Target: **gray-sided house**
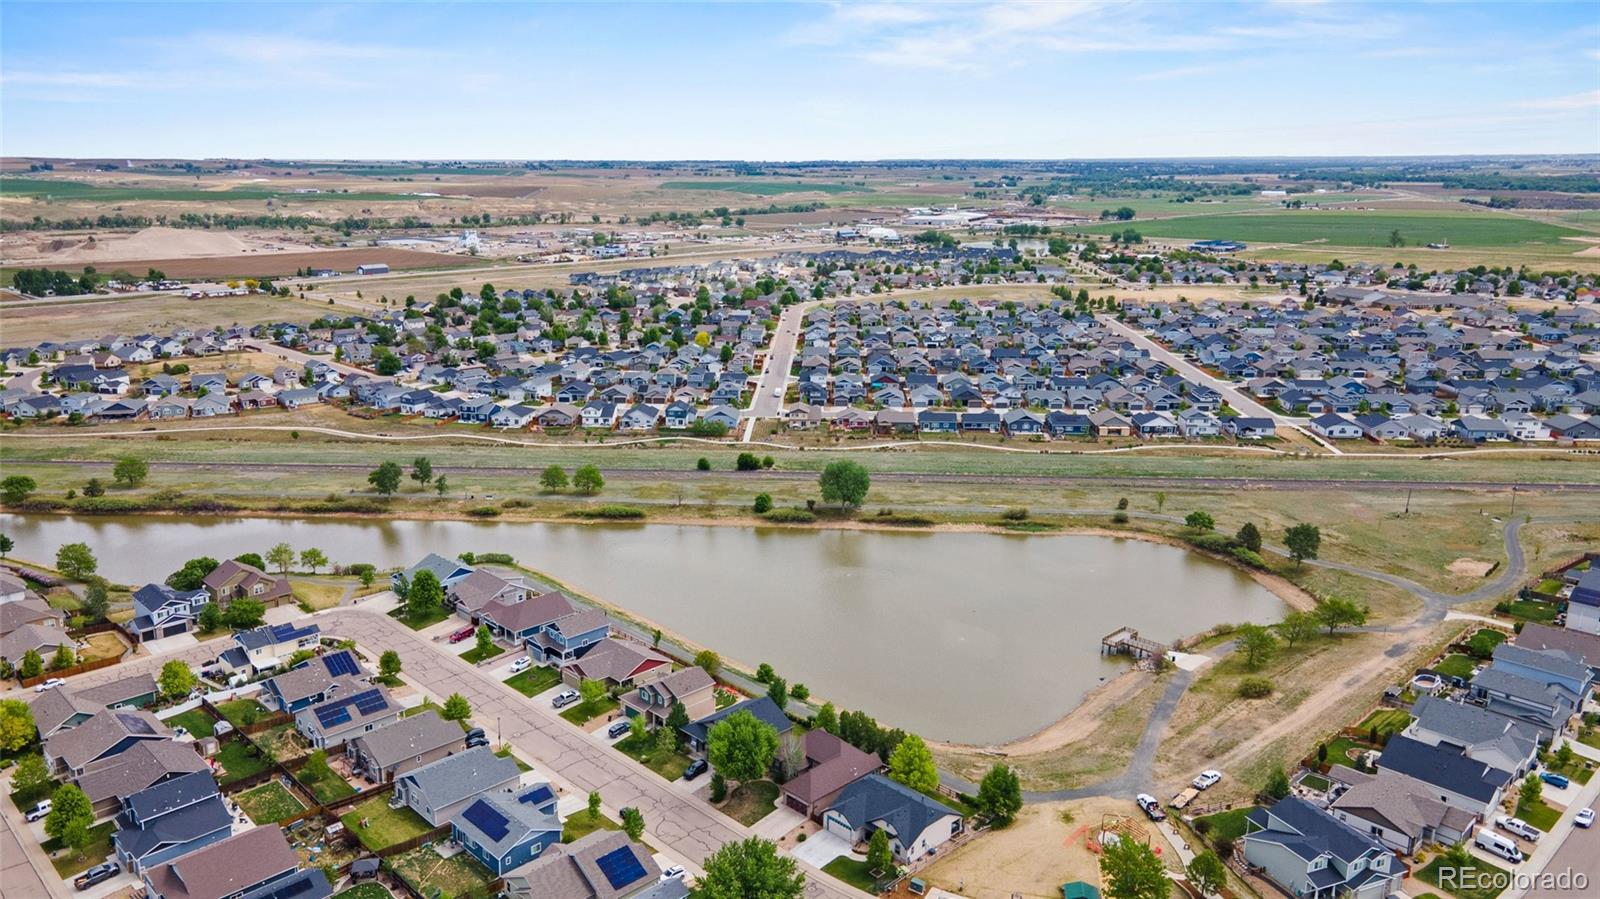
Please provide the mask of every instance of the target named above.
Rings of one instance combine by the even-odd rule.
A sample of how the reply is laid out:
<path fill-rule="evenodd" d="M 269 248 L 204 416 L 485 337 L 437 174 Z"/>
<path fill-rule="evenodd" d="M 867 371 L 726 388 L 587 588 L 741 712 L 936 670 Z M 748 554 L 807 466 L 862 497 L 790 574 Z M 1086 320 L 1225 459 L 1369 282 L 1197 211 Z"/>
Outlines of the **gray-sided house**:
<path fill-rule="evenodd" d="M 204 588 L 182 592 L 164 584 L 150 583 L 134 592 L 132 596 L 135 616 L 127 625 L 128 632 L 139 642 L 184 634 L 192 629 L 201 608 L 211 601 L 211 593 Z"/>
<path fill-rule="evenodd" d="M 475 747 L 408 771 L 395 779 L 395 795 L 433 828 L 446 824 L 475 797 L 486 792 L 510 790 L 516 786 L 521 772 L 512 758 L 496 756 L 488 747 Z"/>
<path fill-rule="evenodd" d="M 550 664 L 563 664 L 579 657 L 610 634 L 610 619 L 605 613 L 597 609 L 584 608 L 560 617 L 537 629 L 525 641 L 533 657 Z"/>
<path fill-rule="evenodd" d="M 660 870 L 646 846 L 630 841 L 624 832 L 602 830 L 593 832 L 572 843 L 552 845 L 536 860 L 511 872 L 505 877 L 507 893 L 515 899 L 622 899 L 639 895 L 642 891 L 657 884 Z"/>
<path fill-rule="evenodd" d="M 140 742 L 170 740 L 173 734 L 149 712 L 133 710 L 108 710 L 94 714 L 77 726 L 59 731 L 44 742 L 43 754 L 51 773 L 59 777 L 76 777 L 81 775 L 94 763 L 120 755 Z"/>
<path fill-rule="evenodd" d="M 315 624 L 300 625 L 285 623 L 276 625 L 266 625 L 233 634 L 235 645 L 219 655 L 219 664 L 232 671 L 255 675 L 280 667 L 296 652 L 316 647 L 319 642 L 320 627 Z"/>
<path fill-rule="evenodd" d="M 1509 774 L 1485 763 L 1468 758 L 1459 748 L 1442 745 L 1435 746 L 1396 734 L 1388 742 L 1377 763 L 1380 770 L 1391 770 L 1411 777 L 1433 788 L 1431 795 L 1446 803 L 1486 819 L 1494 813 L 1511 778 Z"/>
<path fill-rule="evenodd" d="M 346 684 L 339 685 L 328 701 L 302 709 L 295 716 L 295 727 L 315 748 L 326 749 L 337 746 L 352 738 L 388 725 L 398 720 L 401 710 L 384 688 L 361 685 L 352 678 L 345 678 Z"/>
<path fill-rule="evenodd" d="M 97 820 L 120 813 L 124 799 L 148 788 L 187 774 L 209 771 L 207 763 L 194 749 L 194 744 L 169 740 L 139 742 L 121 754 L 89 766 L 75 781 L 91 802 Z"/>
<path fill-rule="evenodd" d="M 1425 743 L 1458 749 L 1469 758 L 1507 772 L 1514 779 L 1519 779 L 1533 769 L 1538 747 L 1538 731 L 1531 726 L 1475 705 L 1450 701 L 1433 696 L 1423 696 L 1411 709 L 1414 719 L 1403 732 L 1406 737 Z"/>
<path fill-rule="evenodd" d="M 484 569 L 478 569 L 465 577 L 455 581 L 446 590 L 446 599 L 455 608 L 456 613 L 468 619 L 473 623 L 478 623 L 480 615 L 485 606 L 498 599 L 508 603 L 515 603 L 526 598 L 529 592 L 525 584 L 519 580 L 509 580 Z"/>
<path fill-rule="evenodd" d="M 885 830 L 894 857 L 902 862 L 913 862 L 938 848 L 965 829 L 961 814 L 941 803 L 879 774 L 871 774 L 850 784 L 840 791 L 823 816 L 823 826 L 826 831 L 856 844 L 866 842 L 875 830 Z"/>
<path fill-rule="evenodd" d="M 208 770 L 185 774 L 147 788 L 123 799 L 113 843 L 117 859 L 127 870 L 138 872 L 223 840 L 231 834 L 232 816 Z"/>
<path fill-rule="evenodd" d="M 792 722 L 768 695 L 743 700 L 683 726 L 680 730 L 687 740 L 690 751 L 697 753 L 704 752 L 709 731 L 715 724 L 738 712 L 747 712 L 772 727 L 781 736 L 792 730 Z"/>
<path fill-rule="evenodd" d="M 1478 816 L 1437 799 L 1428 785 L 1400 773 L 1383 769 L 1371 775 L 1345 766 L 1335 766 L 1329 775 L 1341 785 L 1334 787 L 1338 794 L 1328 808 L 1334 817 L 1402 854 L 1411 855 L 1430 843 L 1450 845 L 1467 840 L 1479 823 Z"/>
<path fill-rule="evenodd" d="M 433 709 L 420 713 L 348 740 L 344 747 L 353 767 L 369 780 L 378 783 L 391 781 L 398 775 L 458 752 L 465 747 L 464 732 L 456 723 L 442 719 Z"/>
<path fill-rule="evenodd" d="M 1349 896 L 1353 899 L 1384 899 L 1398 890 L 1404 874 L 1393 853 L 1385 845 L 1298 797 L 1289 797 L 1268 808 L 1252 809 L 1247 818 L 1246 832 L 1241 840 L 1246 860 L 1292 896 L 1319 899 Z"/>
<path fill-rule="evenodd" d="M 449 559 L 434 553 L 429 553 L 418 562 L 409 568 L 391 575 L 392 586 L 397 587 L 403 582 L 408 583 L 414 581 L 416 574 L 424 570 L 432 572 L 446 590 L 457 582 L 473 573 L 474 568 L 458 559 Z"/>
<path fill-rule="evenodd" d="M 513 793 L 498 792 L 481 794 L 450 819 L 452 838 L 497 877 L 530 863 L 552 845 L 560 842 L 562 825 L 556 811 L 557 796 L 549 784 L 540 782 L 526 786 Z"/>
<path fill-rule="evenodd" d="M 595 645 L 579 659 L 561 667 L 562 680 L 575 686 L 585 679 L 603 681 L 610 688 L 626 688 L 664 676 L 671 671 L 671 659 L 644 645 L 608 636 Z"/>
<path fill-rule="evenodd" d="M 1496 647 L 1492 663 L 1474 678 L 1471 685 L 1473 695 L 1482 701 L 1489 710 L 1530 725 L 1536 729 L 1541 740 L 1548 743 L 1554 735 L 1564 729 L 1593 683 L 1592 674 L 1586 664 L 1559 650 L 1539 650 L 1506 643 Z"/>
<path fill-rule="evenodd" d="M 691 666 L 640 685 L 634 690 L 622 696 L 623 711 L 629 718 L 643 716 L 647 725 L 652 729 L 664 724 L 675 703 L 683 704 L 691 721 L 701 719 L 715 710 L 715 682 L 705 670 L 697 666 Z"/>

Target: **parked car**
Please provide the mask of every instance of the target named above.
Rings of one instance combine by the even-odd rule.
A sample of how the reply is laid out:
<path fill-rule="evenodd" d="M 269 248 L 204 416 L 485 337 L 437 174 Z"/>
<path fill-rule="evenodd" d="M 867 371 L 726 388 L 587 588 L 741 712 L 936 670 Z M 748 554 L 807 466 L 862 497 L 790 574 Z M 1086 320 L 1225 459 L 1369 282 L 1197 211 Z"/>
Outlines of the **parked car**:
<path fill-rule="evenodd" d="M 42 693 L 54 687 L 64 685 L 65 681 L 61 678 L 50 678 L 35 686 L 35 693 Z"/>
<path fill-rule="evenodd" d="M 631 725 L 628 719 L 624 718 L 613 722 L 606 730 L 607 736 L 614 739 L 628 733 L 631 729 Z"/>
<path fill-rule="evenodd" d="M 532 665 L 532 660 L 530 656 L 525 655 L 513 661 L 510 667 L 510 673 L 516 674 L 526 670 Z"/>
<path fill-rule="evenodd" d="M 1201 790 L 1205 790 L 1219 782 L 1222 778 L 1222 774 L 1218 771 L 1208 769 L 1196 777 L 1192 782 L 1192 786 L 1196 789 Z"/>
<path fill-rule="evenodd" d="M 1487 828 L 1479 828 L 1474 837 L 1474 843 L 1482 849 L 1513 863 L 1520 863 L 1524 860 L 1524 856 L 1514 842 L 1499 835 Z"/>
<path fill-rule="evenodd" d="M 1501 815 L 1495 819 L 1496 825 L 1501 829 L 1535 843 L 1543 833 L 1526 822 L 1516 817 Z"/>
<path fill-rule="evenodd" d="M 485 731 L 480 727 L 474 727 L 466 732 L 464 739 L 467 748 L 473 748 L 479 746 L 487 746 L 488 742 Z"/>
<path fill-rule="evenodd" d="M 708 769 L 708 764 L 706 760 L 702 759 L 693 759 L 683 773 L 683 779 L 688 780 L 692 780 L 705 773 Z"/>
<path fill-rule="evenodd" d="M 1595 811 L 1591 808 L 1584 808 L 1577 813 L 1574 819 L 1574 824 L 1579 827 L 1584 828 L 1588 828 L 1593 825 L 1595 818 Z"/>
<path fill-rule="evenodd" d="M 48 815 L 52 807 L 52 800 L 46 799 L 41 801 L 26 812 L 25 817 L 26 821 L 30 822 L 34 822 L 44 818 Z"/>
<path fill-rule="evenodd" d="M 662 870 L 659 878 L 659 882 L 663 882 L 674 879 L 682 879 L 685 875 L 685 869 L 679 865 L 672 865 Z"/>
<path fill-rule="evenodd" d="M 1152 821 L 1159 821 L 1164 820 L 1166 816 L 1159 802 L 1155 797 L 1148 794 L 1141 793 L 1136 796 L 1136 803 Z"/>
<path fill-rule="evenodd" d="M 557 694 L 552 700 L 552 704 L 555 709 L 561 709 L 580 700 L 580 695 L 576 690 L 570 689 L 566 689 Z"/>
<path fill-rule="evenodd" d="M 115 862 L 105 862 L 92 867 L 74 879 L 74 885 L 77 890 L 82 891 L 115 877 L 121 869 Z"/>
<path fill-rule="evenodd" d="M 474 636 L 476 629 L 469 625 L 451 633 L 448 639 L 452 644 L 461 642 Z"/>
<path fill-rule="evenodd" d="M 1569 779 L 1563 775 L 1547 771 L 1540 773 L 1541 780 L 1555 787 L 1563 789 L 1568 787 L 1570 783 Z"/>

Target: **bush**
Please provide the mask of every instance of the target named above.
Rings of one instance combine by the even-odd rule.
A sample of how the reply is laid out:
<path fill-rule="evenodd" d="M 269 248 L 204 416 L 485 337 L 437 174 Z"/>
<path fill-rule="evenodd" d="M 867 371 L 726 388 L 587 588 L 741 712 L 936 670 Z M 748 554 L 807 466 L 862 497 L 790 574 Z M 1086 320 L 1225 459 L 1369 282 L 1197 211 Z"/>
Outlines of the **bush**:
<path fill-rule="evenodd" d="M 1124 511 L 1116 511 L 1112 517 L 1112 522 L 1115 524 L 1125 524 L 1129 523 L 1129 515 Z"/>
<path fill-rule="evenodd" d="M 766 493 L 760 493 L 755 497 L 753 505 L 753 511 L 757 514 L 765 514 L 771 511 L 773 507 L 772 497 Z"/>
<path fill-rule="evenodd" d="M 1263 698 L 1273 693 L 1274 685 L 1270 679 L 1263 677 L 1246 677 L 1240 681 L 1237 691 L 1241 697 L 1250 699 Z"/>
<path fill-rule="evenodd" d="M 812 512 L 797 508 L 776 508 L 766 513 L 764 517 L 768 522 L 777 523 L 811 523 L 816 521 L 816 515 Z"/>
<path fill-rule="evenodd" d="M 589 509 L 576 510 L 567 514 L 572 517 L 611 520 L 634 520 L 646 518 L 644 510 L 635 507 L 613 504 L 606 504 Z"/>
<path fill-rule="evenodd" d="M 1030 513 L 1028 508 L 1023 507 L 1005 509 L 1001 516 L 1003 520 L 1010 521 L 1024 521 L 1028 519 Z"/>
<path fill-rule="evenodd" d="M 878 523 L 902 526 L 927 527 L 933 526 L 936 522 L 931 518 L 925 516 L 904 514 L 897 514 L 892 512 L 881 513 L 872 520 Z"/>
<path fill-rule="evenodd" d="M 502 510 L 488 505 L 471 509 L 467 511 L 468 515 L 475 517 L 485 518 L 498 516 Z"/>
<path fill-rule="evenodd" d="M 1260 569 L 1267 569 L 1267 563 L 1261 555 L 1243 546 L 1237 546 L 1232 549 L 1231 554 L 1236 560 L 1249 567 Z"/>
<path fill-rule="evenodd" d="M 508 553 L 490 552 L 475 554 L 475 562 L 482 564 L 491 564 L 514 565 L 515 561 L 514 557 Z"/>
<path fill-rule="evenodd" d="M 1233 538 L 1210 531 L 1204 531 L 1192 534 L 1187 537 L 1191 545 L 1206 551 L 1218 553 L 1230 553 L 1234 545 Z"/>

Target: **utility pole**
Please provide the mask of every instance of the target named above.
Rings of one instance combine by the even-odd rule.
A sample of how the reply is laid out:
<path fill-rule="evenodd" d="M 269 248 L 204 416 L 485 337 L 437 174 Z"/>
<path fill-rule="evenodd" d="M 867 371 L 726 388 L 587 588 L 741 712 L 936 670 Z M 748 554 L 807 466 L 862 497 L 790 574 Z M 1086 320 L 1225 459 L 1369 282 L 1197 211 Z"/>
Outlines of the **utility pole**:
<path fill-rule="evenodd" d="M 1510 514 L 1513 518 L 1515 514 L 1515 507 L 1517 495 L 1517 486 L 1512 484 L 1511 491 L 1511 503 Z"/>
<path fill-rule="evenodd" d="M 1409 517 L 1409 510 L 1413 489 L 1408 487 L 1405 507 L 1404 516 Z"/>

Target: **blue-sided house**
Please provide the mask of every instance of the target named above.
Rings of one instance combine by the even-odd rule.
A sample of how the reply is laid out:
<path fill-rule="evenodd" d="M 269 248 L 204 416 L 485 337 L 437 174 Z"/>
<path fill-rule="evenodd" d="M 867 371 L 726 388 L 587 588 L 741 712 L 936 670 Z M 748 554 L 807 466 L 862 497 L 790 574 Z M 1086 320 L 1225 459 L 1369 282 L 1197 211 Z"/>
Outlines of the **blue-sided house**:
<path fill-rule="evenodd" d="M 116 821 L 118 828 L 112 840 L 117 858 L 128 870 L 138 872 L 222 840 L 231 834 L 232 818 L 209 771 L 203 770 L 180 775 L 125 797 Z"/>
<path fill-rule="evenodd" d="M 539 857 L 547 847 L 561 840 L 562 825 L 556 813 L 557 796 L 547 783 L 536 783 L 512 793 L 500 792 L 483 794 L 467 805 L 451 819 L 452 838 L 496 876 L 501 876 Z"/>

